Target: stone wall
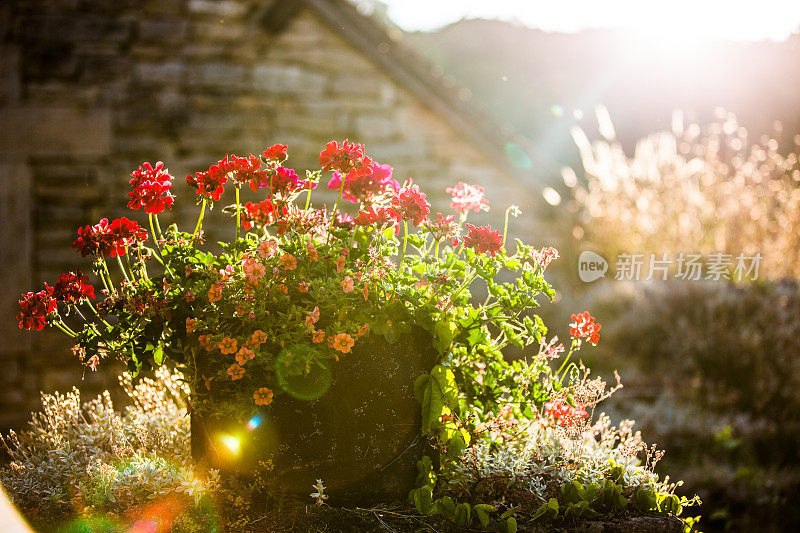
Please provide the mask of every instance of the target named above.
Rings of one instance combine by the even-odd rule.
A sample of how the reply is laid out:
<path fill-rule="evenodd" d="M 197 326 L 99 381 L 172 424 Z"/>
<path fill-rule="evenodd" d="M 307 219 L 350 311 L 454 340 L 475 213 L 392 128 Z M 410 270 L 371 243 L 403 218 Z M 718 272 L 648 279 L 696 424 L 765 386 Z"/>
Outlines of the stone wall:
<path fill-rule="evenodd" d="M 78 266 L 90 269 L 70 247 L 77 228 L 105 217 L 130 216 L 144 222 L 140 213 L 125 212 L 128 173 L 143 161 L 163 160 L 177 179 L 174 188 L 181 208 L 172 215 L 181 224 L 194 223 L 194 198 L 182 178 L 191 171 L 204 169 L 228 152 L 246 155 L 278 142 L 290 145 L 290 165 L 299 170 L 316 167 L 316 158 L 327 140 L 348 138 L 364 143 L 374 159 L 391 163 L 399 180 L 412 175 L 433 198 L 435 209 L 448 209 L 444 188 L 460 180 L 484 184 L 495 210 L 492 221 L 499 224 L 503 208 L 512 202 L 525 208 L 533 199 L 475 145 L 466 140 L 411 93 L 394 82 L 310 11 L 302 11 L 274 36 L 264 30 L 261 16 L 270 2 L 250 0 L 14 0 L 0 5 L 0 110 L 5 124 L 0 130 L 0 251 L 5 279 L 0 292 L 0 365 L 0 428 L 19 424 L 38 401 L 38 390 L 63 390 L 75 384 L 90 392 L 108 385 L 109 372 L 81 377 L 81 370 L 64 340 L 52 332 L 37 334 L 18 331 L 15 320 L 17 295 Z"/>

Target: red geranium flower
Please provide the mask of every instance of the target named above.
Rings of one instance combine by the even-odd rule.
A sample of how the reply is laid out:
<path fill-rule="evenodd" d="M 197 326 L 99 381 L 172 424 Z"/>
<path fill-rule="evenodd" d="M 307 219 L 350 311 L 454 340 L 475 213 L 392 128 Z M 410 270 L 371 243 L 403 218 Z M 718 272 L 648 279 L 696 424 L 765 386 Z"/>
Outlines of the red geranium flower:
<path fill-rule="evenodd" d="M 57 302 L 53 297 L 53 288 L 45 284 L 45 289 L 36 293 L 30 292 L 26 293 L 18 302 L 20 306 L 20 313 L 15 317 L 19 322 L 19 329 L 34 330 L 41 331 L 47 323 L 46 317 L 57 310 Z"/>
<path fill-rule="evenodd" d="M 296 192 L 304 190 L 312 190 L 316 187 L 316 183 L 306 180 L 300 180 L 298 176 L 294 170 L 283 166 L 279 166 L 272 173 L 270 183 L 272 194 L 285 198 Z"/>
<path fill-rule="evenodd" d="M 370 206 L 368 210 L 361 210 L 358 215 L 354 220 L 354 223 L 359 226 L 382 225 L 396 223 L 397 219 L 390 208 L 383 208 L 372 206 Z"/>
<path fill-rule="evenodd" d="M 276 144 L 264 150 L 263 155 L 266 159 L 274 161 L 281 162 L 288 158 L 287 146 L 280 144 Z"/>
<path fill-rule="evenodd" d="M 342 198 L 352 202 L 370 203 L 382 195 L 391 192 L 397 193 L 400 184 L 392 178 L 392 167 L 374 162 L 364 171 L 351 170 L 344 177 L 345 184 L 342 193 Z M 327 187 L 332 190 L 338 190 L 342 184 L 342 173 L 335 172 Z"/>
<path fill-rule="evenodd" d="M 340 147 L 337 141 L 332 141 L 328 142 L 325 149 L 321 152 L 318 160 L 324 171 L 329 170 L 334 170 L 346 174 L 353 169 L 368 170 L 372 163 L 372 159 L 365 155 L 363 148 L 361 144 L 352 143 L 346 139 Z"/>
<path fill-rule="evenodd" d="M 214 201 L 218 201 L 224 191 L 224 185 L 228 180 L 228 174 L 231 169 L 231 163 L 227 155 L 216 164 L 211 166 L 207 171 L 201 172 L 195 172 L 195 176 L 187 175 L 186 179 L 188 184 L 193 187 L 198 195 L 203 196 Z"/>
<path fill-rule="evenodd" d="M 413 184 L 413 180 L 409 179 L 404 186 L 392 200 L 391 204 L 393 212 L 400 220 L 412 221 L 413 226 L 418 226 L 424 222 L 430 211 L 430 204 L 425 200 L 426 195 L 419 190 L 418 186 Z"/>
<path fill-rule="evenodd" d="M 599 339 L 599 333 L 601 326 L 599 323 L 595 322 L 595 318 L 591 316 L 589 312 L 587 311 L 579 314 L 572 314 L 571 317 L 573 321 L 570 325 L 570 335 L 575 338 L 584 338 L 594 345 L 596 345 Z"/>
<path fill-rule="evenodd" d="M 484 196 L 484 191 L 483 187 L 468 185 L 459 181 L 455 187 L 447 188 L 446 192 L 453 195 L 450 207 L 460 214 L 464 213 L 470 210 L 476 212 L 489 210 L 488 202 Z"/>
<path fill-rule="evenodd" d="M 76 303 L 82 298 L 95 298 L 94 287 L 88 283 L 88 276 L 84 275 L 79 269 L 76 275 L 70 272 L 61 274 L 58 280 L 53 287 L 52 295 L 56 300 L 68 303 L 74 302 Z"/>
<path fill-rule="evenodd" d="M 158 161 L 153 168 L 150 163 L 146 162 L 131 174 L 132 178 L 129 182 L 132 188 L 128 195 L 131 199 L 127 204 L 130 209 L 136 210 L 143 208 L 148 214 L 157 214 L 173 206 L 174 196 L 169 192 L 171 188 L 171 182 L 173 178 L 164 167 L 164 162 Z"/>
<path fill-rule="evenodd" d="M 575 407 L 571 406 L 565 401 L 560 398 L 545 404 L 545 412 L 556 420 L 557 424 L 564 426 L 573 426 L 589 416 L 583 405 L 579 404 Z"/>
<path fill-rule="evenodd" d="M 246 231 L 250 229 L 254 226 L 263 226 L 274 223 L 276 219 L 286 214 L 287 209 L 284 205 L 280 209 L 268 199 L 256 203 L 249 202 L 244 206 L 244 210 L 240 214 L 242 228 Z"/>
<path fill-rule="evenodd" d="M 472 249 L 479 253 L 489 253 L 493 256 L 502 249 L 503 239 L 499 232 L 490 228 L 489 226 L 477 227 L 471 224 L 467 223 L 465 225 L 468 230 L 467 236 L 463 238 L 463 245 Z"/>
<path fill-rule="evenodd" d="M 115 220 L 110 224 L 106 218 L 101 219 L 96 225 L 79 228 L 78 233 L 79 237 L 73 243 L 73 248 L 81 252 L 82 256 L 93 255 L 100 255 L 105 258 L 114 257 L 118 255 L 124 255 L 127 251 L 128 246 L 147 239 L 147 232 L 135 222 L 123 217 Z"/>
<path fill-rule="evenodd" d="M 228 173 L 232 173 L 233 181 L 239 186 L 248 183 L 253 191 L 257 191 L 267 185 L 269 174 L 267 169 L 262 169 L 260 159 L 250 153 L 247 157 L 239 157 L 235 155 L 231 155 L 221 162 L 224 168 Z"/>

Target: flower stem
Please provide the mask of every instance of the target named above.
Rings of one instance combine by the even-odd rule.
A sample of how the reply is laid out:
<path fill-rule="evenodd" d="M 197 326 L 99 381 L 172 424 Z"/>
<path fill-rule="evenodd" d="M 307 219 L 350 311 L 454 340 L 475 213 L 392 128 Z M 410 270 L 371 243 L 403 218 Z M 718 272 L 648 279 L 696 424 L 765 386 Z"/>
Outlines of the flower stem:
<path fill-rule="evenodd" d="M 579 343 L 580 342 L 573 338 L 570 349 L 561 365 L 555 375 L 559 378 L 559 383 L 564 379 L 560 375 L 562 371 L 566 367 L 568 362 Z"/>
<path fill-rule="evenodd" d="M 158 237 L 155 229 L 153 220 L 154 216 L 151 212 L 149 215 L 149 224 L 155 247 L 161 256 L 161 250 Z"/>
<path fill-rule="evenodd" d="M 398 266 L 398 272 L 402 272 L 403 264 L 406 253 L 406 249 L 408 237 L 408 222 L 404 220 L 404 235 L 402 252 L 400 260 Z"/>
<path fill-rule="evenodd" d="M 235 189 L 235 194 L 236 216 L 236 223 L 235 242 L 238 242 L 240 233 L 240 191 L 238 185 Z"/>
<path fill-rule="evenodd" d="M 130 279 L 124 267 L 120 256 L 118 255 L 117 254 L 116 258 L 120 269 L 124 277 L 127 282 L 130 282 Z"/>
<path fill-rule="evenodd" d="M 86 299 L 84 299 L 84 301 L 103 324 L 108 327 L 111 327 L 109 323 L 102 318 L 99 313 L 93 305 L 90 300 Z"/>
<path fill-rule="evenodd" d="M 57 327 L 63 332 L 69 336 L 73 338 L 77 337 L 77 333 L 76 333 L 63 323 L 63 321 L 59 319 L 58 321 L 53 321 L 52 324 Z"/>
<path fill-rule="evenodd" d="M 511 208 L 509 207 L 505 212 L 504 228 L 503 235 L 502 247 L 504 255 L 506 250 L 505 249 L 507 233 L 508 228 L 509 212 Z"/>
<path fill-rule="evenodd" d="M 104 284 L 105 284 L 107 289 L 111 293 L 116 293 L 116 289 L 114 286 L 106 261 L 105 262 L 104 258 L 102 262 L 105 273 Z M 108 283 L 105 283 L 106 278 Z M 101 275 L 102 278 L 102 272 Z"/>
<path fill-rule="evenodd" d="M 343 194 L 343 190 L 345 185 L 345 176 L 343 175 L 341 179 L 341 183 L 339 188 L 338 195 L 334 208 L 331 214 L 331 221 L 328 233 L 327 242 L 329 242 L 330 237 L 330 233 L 336 220 L 336 216 L 338 212 L 338 207 Z"/>
<path fill-rule="evenodd" d="M 207 198 L 204 197 L 202 203 L 201 212 L 198 219 L 195 229 L 192 236 L 191 242 L 193 243 L 195 238 L 197 237 L 202 227 L 202 224 L 207 203 Z"/>

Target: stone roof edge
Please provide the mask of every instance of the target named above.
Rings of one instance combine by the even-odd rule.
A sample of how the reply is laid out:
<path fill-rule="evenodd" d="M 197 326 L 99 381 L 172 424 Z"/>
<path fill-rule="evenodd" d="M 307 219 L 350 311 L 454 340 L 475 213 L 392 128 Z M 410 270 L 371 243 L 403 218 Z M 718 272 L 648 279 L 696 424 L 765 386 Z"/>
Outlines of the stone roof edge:
<path fill-rule="evenodd" d="M 382 24 L 358 12 L 357 8 L 347 0 L 276 0 L 264 13 L 262 20 L 269 31 L 276 34 L 283 30 L 294 16 L 305 7 L 315 12 L 330 29 L 341 36 L 359 51 L 366 56 L 391 78 L 417 96 L 423 103 L 445 119 L 453 128 L 514 176 L 520 179 L 522 184 L 538 189 L 542 186 L 539 178 L 546 173 L 560 173 L 559 166 L 534 146 L 531 141 L 512 130 L 510 126 L 502 126 L 486 113 L 458 97 L 458 87 L 446 87 L 441 80 L 432 74 L 433 65 L 409 47 L 391 37 Z M 520 169 L 509 162 L 505 147 L 508 142 L 516 144 L 531 158 L 534 166 L 530 169 Z"/>

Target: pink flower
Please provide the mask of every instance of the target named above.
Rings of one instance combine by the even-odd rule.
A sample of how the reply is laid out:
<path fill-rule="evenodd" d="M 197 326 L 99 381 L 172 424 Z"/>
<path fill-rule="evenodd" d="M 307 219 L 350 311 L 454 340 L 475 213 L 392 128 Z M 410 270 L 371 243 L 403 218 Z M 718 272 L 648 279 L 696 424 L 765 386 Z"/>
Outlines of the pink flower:
<path fill-rule="evenodd" d="M 352 170 L 344 176 L 344 187 L 342 191 L 342 198 L 352 202 L 371 203 L 388 193 L 397 192 L 400 184 L 392 178 L 392 167 L 373 162 L 371 166 L 363 170 Z M 327 188 L 333 190 L 339 190 L 342 185 L 343 174 L 334 171 L 333 177 L 329 182 Z"/>
<path fill-rule="evenodd" d="M 248 348 L 243 346 L 239 350 L 236 355 L 236 360 L 238 364 L 243 366 L 247 361 L 252 360 L 255 356 L 255 352 Z"/>
<path fill-rule="evenodd" d="M 307 281 L 302 281 L 298 283 L 298 291 L 301 293 L 308 293 L 310 285 Z"/>
<path fill-rule="evenodd" d="M 369 288 L 367 284 L 365 283 L 362 289 L 362 293 L 365 301 L 367 301 L 369 296 Z"/>
<path fill-rule="evenodd" d="M 431 234 L 434 240 L 441 241 L 448 238 L 454 247 L 458 241 L 457 239 L 460 233 L 460 226 L 455 220 L 455 215 L 450 215 L 445 217 L 440 213 L 436 213 L 437 218 L 427 221 L 425 226 Z"/>
<path fill-rule="evenodd" d="M 264 277 L 266 273 L 266 269 L 264 265 L 260 262 L 256 260 L 252 259 L 246 259 L 243 264 L 243 270 L 248 280 L 258 280 Z"/>
<path fill-rule="evenodd" d="M 555 248 L 549 247 L 545 247 L 538 251 L 532 251 L 532 257 L 539 265 L 542 269 L 546 269 L 552 261 L 559 258 L 559 253 Z"/>
<path fill-rule="evenodd" d="M 257 249 L 259 255 L 263 258 L 267 258 L 275 254 L 277 250 L 278 246 L 278 242 L 271 240 L 265 240 L 260 243 Z"/>
<path fill-rule="evenodd" d="M 314 306 L 316 307 L 309 313 L 309 317 L 311 320 L 312 324 L 314 324 L 319 320 L 320 316 L 320 310 L 318 306 Z"/>
<path fill-rule="evenodd" d="M 484 196 L 484 191 L 483 187 L 468 185 L 459 181 L 455 187 L 447 188 L 446 192 L 453 195 L 450 207 L 454 209 L 457 213 L 462 214 L 470 210 L 476 212 L 489 210 L 488 202 Z"/>
<path fill-rule="evenodd" d="M 350 276 L 346 276 L 340 283 L 341 283 L 342 288 L 345 293 L 349 293 L 353 291 L 354 287 L 354 283 L 352 278 Z"/>
<path fill-rule="evenodd" d="M 312 241 L 308 241 L 306 244 L 306 247 L 309 259 L 313 262 L 313 261 L 317 261 L 318 257 L 318 253 Z"/>
<path fill-rule="evenodd" d="M 492 230 L 489 226 L 479 227 L 466 223 L 468 231 L 467 237 L 463 237 L 463 245 L 472 249 L 479 253 L 489 253 L 493 256 L 502 249 L 503 240 L 498 231 Z"/>

